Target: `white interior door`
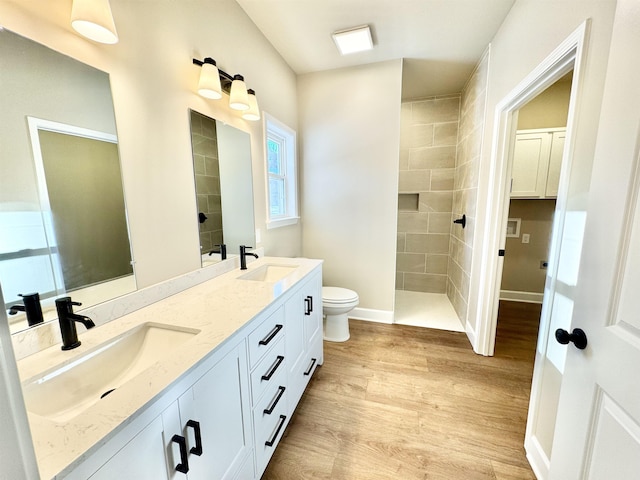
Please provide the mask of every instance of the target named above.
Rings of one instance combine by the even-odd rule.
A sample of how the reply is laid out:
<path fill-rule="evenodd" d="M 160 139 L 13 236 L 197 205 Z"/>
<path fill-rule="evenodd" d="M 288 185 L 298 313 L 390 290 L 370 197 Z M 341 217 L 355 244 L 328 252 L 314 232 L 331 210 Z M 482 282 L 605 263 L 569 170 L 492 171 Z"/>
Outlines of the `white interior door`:
<path fill-rule="evenodd" d="M 640 178 L 638 170 L 640 146 L 640 58 L 627 46 L 640 43 L 640 4 L 635 0 L 619 0 L 617 6 L 590 192 L 584 245 L 571 328 L 579 328 L 587 332 L 588 346 L 581 351 L 572 344 L 566 345 L 567 353 L 550 465 L 550 478 L 561 480 L 584 479 L 622 480 L 640 478 L 640 382 L 637 377 L 640 364 L 640 315 L 637 304 L 640 292 Z"/>

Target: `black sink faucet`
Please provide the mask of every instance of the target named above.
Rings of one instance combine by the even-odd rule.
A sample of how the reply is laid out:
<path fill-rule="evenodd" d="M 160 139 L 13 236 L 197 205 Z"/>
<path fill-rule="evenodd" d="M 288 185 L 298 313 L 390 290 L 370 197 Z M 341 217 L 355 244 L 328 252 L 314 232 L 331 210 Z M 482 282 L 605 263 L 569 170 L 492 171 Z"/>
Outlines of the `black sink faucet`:
<path fill-rule="evenodd" d="M 23 298 L 23 305 L 13 305 L 9 310 L 9 315 L 15 315 L 18 311 L 22 311 L 26 313 L 28 326 L 33 326 L 43 322 L 43 315 L 40 302 L 40 298 L 38 293 L 32 293 L 30 294 L 19 294 L 19 296 Z"/>
<path fill-rule="evenodd" d="M 209 256 L 210 256 L 215 253 L 220 253 L 221 257 L 221 260 L 226 260 L 227 258 L 227 253 L 226 244 L 225 244 L 214 245 L 221 248 L 219 251 L 212 250 L 209 252 Z"/>
<path fill-rule="evenodd" d="M 242 245 L 240 245 L 240 262 L 241 266 L 240 268 L 241 270 L 245 270 L 247 269 L 246 260 L 246 256 L 252 256 L 256 258 L 256 259 L 259 258 L 257 254 L 249 252 L 246 252 L 246 249 L 254 248 L 253 247 Z"/>
<path fill-rule="evenodd" d="M 73 306 L 80 306 L 81 303 L 72 301 L 71 297 L 62 297 L 55 300 L 62 337 L 62 350 L 69 350 L 78 347 L 81 343 L 78 339 L 75 322 L 80 322 L 88 329 L 93 328 L 96 324 L 88 317 L 73 313 Z"/>

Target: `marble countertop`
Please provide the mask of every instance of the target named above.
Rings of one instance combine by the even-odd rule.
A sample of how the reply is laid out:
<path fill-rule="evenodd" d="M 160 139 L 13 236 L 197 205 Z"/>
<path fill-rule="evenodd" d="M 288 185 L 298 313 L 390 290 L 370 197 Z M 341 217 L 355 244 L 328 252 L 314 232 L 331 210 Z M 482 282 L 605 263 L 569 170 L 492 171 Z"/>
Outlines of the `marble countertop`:
<path fill-rule="evenodd" d="M 170 354 L 158 361 L 100 401 L 70 420 L 62 423 L 28 412 L 35 451 L 42 479 L 50 479 L 78 464 L 115 434 L 124 425 L 140 414 L 176 381 L 254 318 L 275 300 L 322 263 L 319 259 L 264 257 L 249 264 L 247 272 L 236 269 L 88 331 L 79 325 L 78 329 L 81 346 L 71 351 L 62 351 L 58 344 L 18 361 L 19 378 L 24 382 L 52 367 L 70 361 L 112 338 L 146 322 L 171 325 L 200 330 L 198 334 L 172 350 Z M 237 279 L 243 275 L 266 264 L 295 265 L 296 269 L 276 283 Z"/>

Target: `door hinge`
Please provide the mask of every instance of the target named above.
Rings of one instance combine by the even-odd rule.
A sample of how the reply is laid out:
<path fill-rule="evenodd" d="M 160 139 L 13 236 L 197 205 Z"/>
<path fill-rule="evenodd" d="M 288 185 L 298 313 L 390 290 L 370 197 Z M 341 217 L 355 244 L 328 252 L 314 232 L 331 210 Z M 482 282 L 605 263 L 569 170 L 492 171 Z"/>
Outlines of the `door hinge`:
<path fill-rule="evenodd" d="M 498 254 L 498 256 L 503 257 L 505 256 L 505 249 L 499 249 Z"/>

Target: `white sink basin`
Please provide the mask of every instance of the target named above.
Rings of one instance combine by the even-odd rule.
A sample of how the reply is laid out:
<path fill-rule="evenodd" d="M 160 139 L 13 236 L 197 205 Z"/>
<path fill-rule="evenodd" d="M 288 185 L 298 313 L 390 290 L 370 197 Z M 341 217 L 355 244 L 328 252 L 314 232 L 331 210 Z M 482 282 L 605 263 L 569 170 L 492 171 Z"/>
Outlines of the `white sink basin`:
<path fill-rule="evenodd" d="M 271 264 L 266 264 L 238 277 L 238 279 L 267 282 L 276 282 L 291 273 L 299 267 L 299 266 Z"/>
<path fill-rule="evenodd" d="M 52 368 L 23 383 L 23 390 L 27 411 L 45 417 L 57 422 L 64 422 L 76 416 L 96 403 L 108 392 L 122 385 L 163 357 L 172 349 L 196 335 L 200 331 L 175 326 L 152 323 L 145 323 L 126 332 L 98 346 L 80 357 L 76 357 L 71 361 Z"/>

